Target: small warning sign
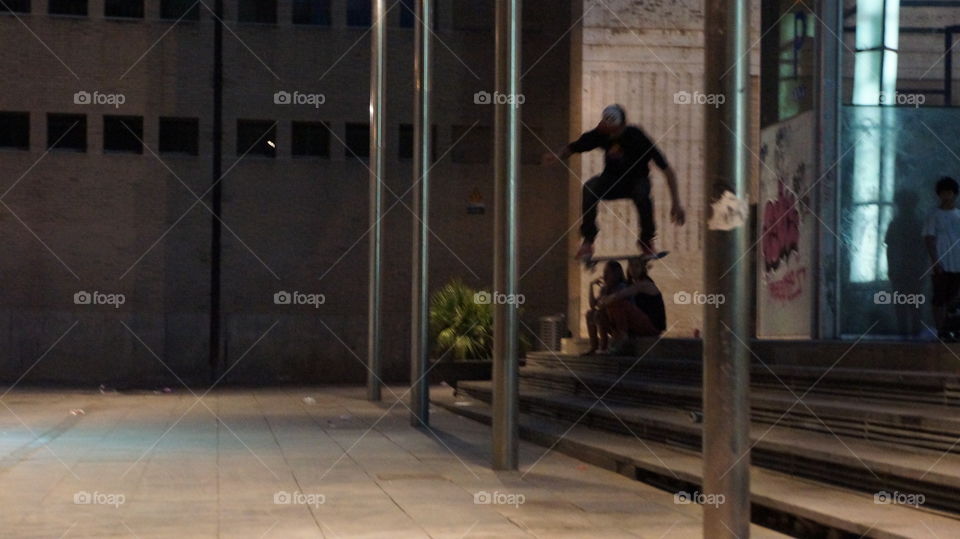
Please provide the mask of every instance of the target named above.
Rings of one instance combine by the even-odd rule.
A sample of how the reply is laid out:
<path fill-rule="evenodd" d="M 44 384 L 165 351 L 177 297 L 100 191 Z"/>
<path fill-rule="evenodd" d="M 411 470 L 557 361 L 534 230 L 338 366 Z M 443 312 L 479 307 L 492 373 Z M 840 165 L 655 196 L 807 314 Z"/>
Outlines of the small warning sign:
<path fill-rule="evenodd" d="M 479 189 L 475 187 L 468 200 L 467 209 L 467 213 L 473 215 L 480 215 L 484 214 L 486 208 L 483 197 Z"/>

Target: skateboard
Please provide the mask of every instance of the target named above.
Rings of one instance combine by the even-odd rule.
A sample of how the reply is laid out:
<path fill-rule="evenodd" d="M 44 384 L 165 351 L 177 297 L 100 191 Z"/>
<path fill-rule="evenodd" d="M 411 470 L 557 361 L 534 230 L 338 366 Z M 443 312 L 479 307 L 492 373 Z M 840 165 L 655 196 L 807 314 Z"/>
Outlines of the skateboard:
<path fill-rule="evenodd" d="M 595 256 L 581 260 L 586 268 L 592 270 L 596 267 L 598 263 L 614 260 L 618 261 L 623 260 L 625 261 L 636 260 L 650 261 L 662 259 L 668 255 L 670 251 L 662 251 L 652 254 L 643 254 L 620 256 Z"/>

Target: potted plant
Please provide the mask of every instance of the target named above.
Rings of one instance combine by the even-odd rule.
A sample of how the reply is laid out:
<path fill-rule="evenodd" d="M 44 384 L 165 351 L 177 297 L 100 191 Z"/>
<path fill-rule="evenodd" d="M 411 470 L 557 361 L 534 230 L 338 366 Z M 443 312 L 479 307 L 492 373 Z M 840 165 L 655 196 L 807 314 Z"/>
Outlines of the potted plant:
<path fill-rule="evenodd" d="M 489 298 L 489 292 L 474 289 L 457 278 L 432 294 L 430 311 L 430 332 L 432 361 L 429 379 L 431 383 L 446 382 L 453 386 L 458 380 L 487 380 L 491 378 L 493 345 L 493 307 L 490 303 L 477 300 L 485 295 Z M 527 338 L 521 335 L 521 356 L 527 347 Z"/>

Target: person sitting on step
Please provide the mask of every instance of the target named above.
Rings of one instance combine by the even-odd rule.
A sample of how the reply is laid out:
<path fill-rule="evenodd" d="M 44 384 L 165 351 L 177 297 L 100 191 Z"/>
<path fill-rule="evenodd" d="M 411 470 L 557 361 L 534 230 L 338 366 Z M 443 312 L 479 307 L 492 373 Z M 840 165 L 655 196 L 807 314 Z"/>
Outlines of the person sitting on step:
<path fill-rule="evenodd" d="M 598 307 L 606 312 L 611 325 L 612 340 L 609 353 L 615 355 L 625 352 L 630 339 L 634 337 L 649 337 L 658 336 L 666 330 L 666 316 L 662 294 L 648 273 L 650 257 L 631 258 L 627 280 L 627 286 L 598 300 Z"/>
<path fill-rule="evenodd" d="M 618 261 L 608 261 L 604 267 L 602 278 L 597 279 L 590 283 L 590 288 L 588 298 L 590 308 L 585 314 L 590 344 L 590 349 L 583 355 L 592 355 L 596 353 L 606 354 L 611 328 L 610 320 L 606 310 L 598 307 L 599 300 L 626 287 L 627 284 L 623 268 Z M 599 294 L 595 294 L 595 289 L 599 289 Z"/>

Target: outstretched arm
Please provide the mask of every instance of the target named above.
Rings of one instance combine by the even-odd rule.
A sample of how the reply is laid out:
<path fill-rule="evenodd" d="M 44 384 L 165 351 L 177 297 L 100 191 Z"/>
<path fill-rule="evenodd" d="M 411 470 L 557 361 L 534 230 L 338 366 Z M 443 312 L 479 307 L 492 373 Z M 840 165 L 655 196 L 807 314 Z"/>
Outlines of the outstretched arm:
<path fill-rule="evenodd" d="M 592 150 L 600 146 L 601 136 L 594 130 L 585 133 L 576 141 L 568 144 L 554 152 L 548 152 L 543 155 L 542 160 L 542 164 L 550 164 L 554 162 L 567 159 L 574 153 L 580 153 Z"/>
<path fill-rule="evenodd" d="M 555 152 L 549 151 L 543 154 L 542 161 L 543 164 L 552 164 L 553 162 L 565 160 L 570 157 L 573 153 L 570 148 L 569 144 Z"/>
<path fill-rule="evenodd" d="M 671 197 L 672 204 L 671 211 L 671 218 L 672 222 L 679 226 L 685 225 L 685 211 L 679 196 L 678 185 L 678 180 L 674 171 L 669 165 L 662 169 L 666 177 Z"/>

